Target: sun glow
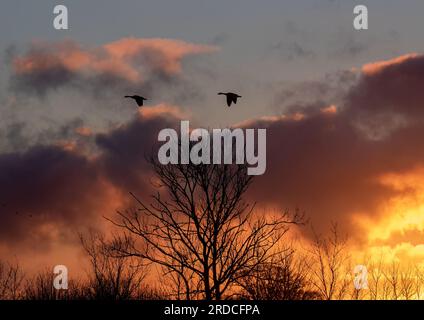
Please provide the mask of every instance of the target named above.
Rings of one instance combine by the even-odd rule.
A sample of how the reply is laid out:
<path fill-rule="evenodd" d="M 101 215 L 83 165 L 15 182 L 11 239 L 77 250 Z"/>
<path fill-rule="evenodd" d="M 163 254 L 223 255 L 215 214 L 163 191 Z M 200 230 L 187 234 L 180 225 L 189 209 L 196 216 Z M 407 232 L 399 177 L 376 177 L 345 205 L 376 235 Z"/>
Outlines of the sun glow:
<path fill-rule="evenodd" d="M 367 253 L 373 256 L 379 253 L 384 255 L 386 259 L 393 260 L 402 260 L 407 257 L 409 260 L 413 260 L 417 263 L 424 263 L 424 186 L 422 182 L 424 181 L 424 169 L 420 168 L 403 174 L 387 174 L 379 178 L 378 182 L 396 192 L 396 195 L 381 204 L 378 210 L 380 214 L 375 218 L 366 218 L 363 216 L 356 216 L 355 221 L 366 231 Z"/>

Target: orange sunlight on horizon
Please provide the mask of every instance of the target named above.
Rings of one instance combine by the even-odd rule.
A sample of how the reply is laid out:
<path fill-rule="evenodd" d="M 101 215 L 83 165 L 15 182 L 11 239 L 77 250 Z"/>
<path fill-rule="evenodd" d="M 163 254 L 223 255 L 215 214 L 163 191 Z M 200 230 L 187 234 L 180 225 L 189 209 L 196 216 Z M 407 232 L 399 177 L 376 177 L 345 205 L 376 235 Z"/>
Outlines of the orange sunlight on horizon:
<path fill-rule="evenodd" d="M 397 195 L 389 199 L 380 205 L 378 218 L 368 218 L 361 215 L 356 215 L 354 219 L 356 223 L 366 234 L 366 243 L 362 246 L 365 250 L 359 250 L 361 254 L 365 254 L 371 257 L 378 255 L 383 255 L 388 262 L 406 262 L 424 266 L 424 243 L 423 239 L 424 231 L 424 168 L 419 168 L 403 174 L 386 174 L 378 179 L 379 183 L 396 191 Z"/>

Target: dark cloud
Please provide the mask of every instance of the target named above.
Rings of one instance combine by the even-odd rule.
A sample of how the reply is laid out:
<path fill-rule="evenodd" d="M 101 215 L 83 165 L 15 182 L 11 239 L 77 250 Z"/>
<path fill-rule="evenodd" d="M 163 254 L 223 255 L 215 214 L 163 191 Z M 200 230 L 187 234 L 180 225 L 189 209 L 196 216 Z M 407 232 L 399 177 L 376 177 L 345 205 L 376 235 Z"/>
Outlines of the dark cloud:
<path fill-rule="evenodd" d="M 45 70 L 35 71 L 31 73 L 24 76 L 20 76 L 16 75 L 12 76 L 11 81 L 11 90 L 18 93 L 24 92 L 30 94 L 36 94 L 40 97 L 45 97 L 47 91 L 51 90 L 55 90 L 73 82 L 77 84 L 77 76 L 62 66 L 56 66 Z"/>
<path fill-rule="evenodd" d="M 424 98 L 424 92 L 422 89 L 422 85 L 424 66 L 424 56 L 412 55 L 405 55 L 388 62 L 383 62 L 371 63 L 363 67 L 363 72 L 361 80 L 351 91 L 347 99 L 349 108 L 371 116 L 383 114 L 398 115 L 403 115 L 409 119 L 419 117 L 424 114 L 423 104 Z"/>
<path fill-rule="evenodd" d="M 89 135 L 80 134 L 81 128 L 85 128 L 85 121 L 81 118 L 75 118 L 64 123 L 52 123 L 49 127 L 34 133 L 30 124 L 23 121 L 12 121 L 4 125 L 4 128 L 0 129 L 0 132 L 2 136 L 2 152 L 22 152 L 27 150 L 33 146 L 48 145 L 63 143 L 70 141 L 76 142 L 82 145 L 86 144 L 88 145 L 90 139 Z"/>
<path fill-rule="evenodd" d="M 420 119 L 424 97 L 420 88 L 424 73 L 424 59 L 421 55 L 366 66 L 357 84 L 353 86 L 345 97 L 343 105 L 339 105 L 336 112 L 322 112 L 322 105 L 312 105 L 291 110 L 303 113 L 303 118 L 276 118 L 249 122 L 246 127 L 266 127 L 268 131 L 268 164 L 266 174 L 258 178 L 250 191 L 251 197 L 259 200 L 266 206 L 271 204 L 289 208 L 299 207 L 306 210 L 310 218 L 317 228 L 325 228 L 330 221 L 339 221 L 341 226 L 355 236 L 361 236 L 351 221 L 353 214 L 365 214 L 372 218 L 379 218 L 378 207 L 388 199 L 405 191 L 396 190 L 379 182 L 380 177 L 388 173 L 403 173 L 424 165 L 424 151 L 422 139 L 424 132 L 424 124 Z M 388 132 L 374 139 L 358 125 L 364 121 L 368 127 L 364 114 L 373 119 L 373 125 L 379 128 L 389 128 Z M 407 119 L 397 126 L 393 125 L 399 117 Z M 377 116 L 384 113 L 385 117 Z"/>
<path fill-rule="evenodd" d="M 63 235 L 67 235 L 69 230 L 79 224 L 89 221 L 93 214 L 93 210 L 99 205 L 98 200 L 103 194 L 94 195 L 99 191 L 100 181 L 99 171 L 86 158 L 57 147 L 38 146 L 22 153 L 1 154 L 0 159 L 0 196 L 1 208 L 0 241 L 6 241 L 10 244 L 24 242 L 29 244 L 36 236 L 40 246 L 45 246 L 42 242 L 46 242 L 55 231 Z M 38 239 L 43 226 L 48 227 L 55 226 L 55 230 L 43 234 L 45 239 Z"/>
<path fill-rule="evenodd" d="M 286 83 L 277 87 L 275 85 L 272 89 L 274 94 L 274 99 L 272 107 L 277 111 L 281 112 L 292 111 L 302 111 L 303 108 L 310 108 L 316 106 L 321 107 L 330 104 L 340 103 L 345 96 L 357 80 L 357 76 L 354 72 L 348 71 L 338 71 L 333 73 L 327 74 L 321 80 L 312 80 L 295 83 Z"/>
<path fill-rule="evenodd" d="M 195 82 L 189 80 L 182 72 L 182 64 L 187 57 L 216 51 L 218 47 L 193 44 L 177 40 L 124 38 L 98 47 L 83 47 L 71 41 L 52 43 L 34 43 L 25 54 L 19 54 L 14 50 L 9 50 L 8 59 L 11 65 L 11 75 L 10 84 L 12 92 L 17 94 L 34 95 L 43 98 L 50 92 L 65 89 L 71 89 L 91 94 L 96 98 L 109 96 L 118 92 L 142 92 L 146 95 L 153 96 L 160 91 L 164 98 L 169 98 L 174 103 L 184 102 L 191 98 L 197 98 L 198 87 Z"/>
<path fill-rule="evenodd" d="M 171 115 L 163 114 L 157 116 L 145 118 L 142 114 L 129 123 L 110 132 L 103 134 L 99 134 L 96 138 L 96 143 L 101 152 L 101 156 L 98 162 L 102 169 L 112 182 L 114 184 L 127 191 L 137 192 L 150 188 L 150 183 L 151 171 L 147 161 L 153 154 L 157 153 L 157 138 L 159 131 L 165 128 L 173 128 L 178 126 L 177 119 Z"/>
<path fill-rule="evenodd" d="M 313 103 L 291 104 L 289 111 L 301 115 L 297 117 L 271 117 L 264 119 L 254 119 L 244 125 L 250 128 L 268 128 L 267 151 L 267 170 L 264 176 L 257 177 L 247 195 L 248 199 L 264 207 L 299 208 L 305 210 L 316 228 L 326 228 L 331 220 L 338 221 L 342 227 L 352 235 L 361 237 L 359 227 L 351 222 L 353 215 L 359 213 L 375 219 L 380 218 L 378 207 L 386 200 L 409 190 L 399 190 L 380 182 L 379 178 L 388 173 L 403 173 L 424 165 L 424 149 L 421 144 L 424 133 L 424 123 L 419 120 L 422 114 L 420 106 L 424 101 L 420 88 L 424 73 L 423 56 L 412 55 L 364 66 L 358 79 L 352 71 L 326 77 L 331 80 L 330 88 L 338 89 L 344 94 L 339 104 L 329 108 L 327 99 L 318 99 Z M 123 204 L 128 191 L 133 191 L 142 196 L 148 196 L 152 191 L 150 183 L 151 172 L 145 158 L 155 152 L 158 131 L 164 128 L 178 126 L 181 117 L 175 107 L 164 105 L 150 108 L 144 108 L 129 122 L 92 137 L 97 153 L 84 153 L 78 148 L 65 148 L 61 146 L 36 146 L 20 153 L 16 152 L 0 155 L 0 187 L 1 201 L 7 205 L 1 211 L 0 240 L 8 242 L 31 238 L 37 230 L 44 230 L 47 221 L 54 226 L 89 224 L 106 211 L 113 212 L 116 205 Z M 370 123 L 378 128 L 389 128 L 385 134 L 375 138 L 368 134 Z M 310 96 L 329 95 L 328 87 L 316 84 L 316 89 L 309 92 Z M 28 226 L 15 211 L 33 215 L 33 222 Z M 84 123 L 77 121 L 61 132 L 65 136 Z M 399 117 L 403 119 L 401 125 L 394 125 Z M 118 198 L 114 205 L 111 194 Z M 363 119 L 374 119 L 369 122 Z"/>
<path fill-rule="evenodd" d="M 27 137 L 23 133 L 25 129 L 26 124 L 23 122 L 14 122 L 6 127 L 3 131 L 7 146 L 5 147 L 14 150 L 22 150 L 27 148 L 28 146 L 28 141 Z"/>
<path fill-rule="evenodd" d="M 96 151 L 87 153 L 71 139 L 68 144 L 48 145 L 38 144 L 20 152 L 13 152 L 0 155 L 0 213 L 1 217 L 0 232 L 0 241 L 15 247 L 23 246 L 41 250 L 47 250 L 50 244 L 62 241 L 69 244 L 76 240 L 76 232 L 86 228 L 96 228 L 102 216 L 109 216 L 121 205 L 129 200 L 128 192 L 132 191 L 142 195 L 151 194 L 150 183 L 151 172 L 146 160 L 157 146 L 157 134 L 162 128 L 176 126 L 178 109 L 165 106 L 159 106 L 142 110 L 127 124 L 90 138 L 94 138 Z M 64 137 L 73 136 L 74 131 L 83 123 L 77 120 L 62 128 L 60 135 Z M 82 135 L 89 134 L 88 130 L 77 130 Z"/>

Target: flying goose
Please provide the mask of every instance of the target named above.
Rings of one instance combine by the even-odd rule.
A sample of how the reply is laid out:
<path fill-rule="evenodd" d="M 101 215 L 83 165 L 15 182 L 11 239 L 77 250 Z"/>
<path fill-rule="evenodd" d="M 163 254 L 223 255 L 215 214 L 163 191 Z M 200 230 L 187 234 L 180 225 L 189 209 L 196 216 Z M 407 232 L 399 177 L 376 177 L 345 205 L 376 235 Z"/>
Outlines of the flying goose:
<path fill-rule="evenodd" d="M 230 92 L 227 93 L 219 92 L 218 95 L 225 95 L 227 99 L 227 103 L 228 107 L 230 107 L 232 103 L 236 104 L 238 98 L 241 98 L 241 96 L 237 94 Z"/>
<path fill-rule="evenodd" d="M 143 106 L 144 100 L 148 100 L 147 99 L 141 96 L 137 95 L 133 95 L 131 96 L 127 95 L 127 96 L 124 97 L 126 98 L 130 98 L 134 99 L 137 104 L 139 107 Z"/>

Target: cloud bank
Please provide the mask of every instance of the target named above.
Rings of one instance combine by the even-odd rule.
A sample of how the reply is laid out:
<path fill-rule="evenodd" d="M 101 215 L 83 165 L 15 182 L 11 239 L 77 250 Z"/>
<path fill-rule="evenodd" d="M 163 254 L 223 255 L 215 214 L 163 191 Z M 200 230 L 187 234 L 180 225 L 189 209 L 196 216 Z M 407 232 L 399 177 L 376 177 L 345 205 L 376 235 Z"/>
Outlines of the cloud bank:
<path fill-rule="evenodd" d="M 246 196 L 266 208 L 299 208 L 305 211 L 317 229 L 325 229 L 331 221 L 338 221 L 341 227 L 362 242 L 368 241 L 364 226 L 357 223 L 358 216 L 374 224 L 385 218 L 386 211 L 381 209 L 384 203 L 395 198 L 414 195 L 417 191 L 413 185 L 406 188 L 397 188 L 392 184 L 384 183 L 384 177 L 395 174 L 401 177 L 424 166 L 424 150 L 422 143 L 424 124 L 421 118 L 424 95 L 421 85 L 424 77 L 424 55 L 410 54 L 395 59 L 367 64 L 359 71 L 344 71 L 337 78 L 339 83 L 330 85 L 338 99 L 337 103 L 329 104 L 319 95 L 327 95 L 328 87 L 324 84 L 314 84 L 319 97 L 314 100 L 315 91 L 308 91 L 307 86 L 298 86 L 294 92 L 276 93 L 276 101 L 305 94 L 309 99 L 300 104 L 293 102 L 285 116 L 272 115 L 242 122 L 246 128 L 268 128 L 266 175 L 257 178 Z M 18 244 L 35 238 L 47 244 L 51 239 L 51 233 L 46 231 L 65 225 L 74 227 L 93 224 L 104 214 L 111 213 L 118 207 L 127 205 L 129 190 L 146 197 L 152 192 L 150 168 L 146 164 L 145 159 L 157 145 L 157 134 L 163 128 L 178 127 L 180 119 L 188 117 L 179 107 L 164 103 L 142 109 L 126 122 L 99 132 L 81 123 L 73 127 L 78 139 L 76 145 L 74 136 L 68 137 L 68 144 L 35 144 L 20 152 L 0 154 L 0 200 L 4 205 L 1 209 L 0 242 Z M 183 72 L 182 61 L 188 56 L 216 51 L 215 47 L 190 44 L 186 42 L 162 39 L 135 39 L 131 38 L 88 49 L 71 42 L 48 45 L 34 45 L 26 54 L 13 58 L 12 88 L 18 91 L 42 96 L 61 87 L 90 88 L 94 91 L 114 86 L 149 86 L 164 79 L 178 80 Z M 56 236 L 67 238 L 66 231 Z M 402 238 L 395 231 L 393 237 Z"/>
<path fill-rule="evenodd" d="M 67 41 L 56 43 L 37 42 L 32 44 L 25 54 L 12 57 L 13 76 L 12 81 L 12 87 L 17 91 L 23 91 L 43 96 L 50 90 L 54 90 L 66 86 L 74 86 L 80 89 L 88 89 L 94 93 L 111 88 L 128 88 L 151 89 L 153 81 L 157 86 L 159 81 L 171 81 L 181 75 L 183 60 L 187 57 L 217 51 L 218 47 L 194 44 L 178 40 L 164 39 L 152 39 L 125 38 L 97 47 L 84 47 L 72 41 Z"/>

